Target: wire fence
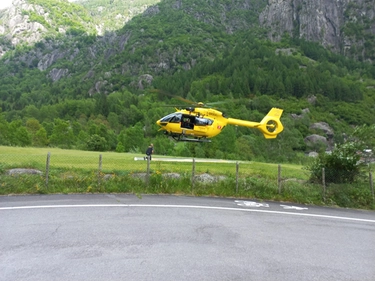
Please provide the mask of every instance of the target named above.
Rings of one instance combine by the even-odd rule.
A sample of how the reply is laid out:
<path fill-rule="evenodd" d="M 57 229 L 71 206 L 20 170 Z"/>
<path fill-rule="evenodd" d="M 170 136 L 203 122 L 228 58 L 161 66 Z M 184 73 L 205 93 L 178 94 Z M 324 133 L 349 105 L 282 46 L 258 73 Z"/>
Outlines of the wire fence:
<path fill-rule="evenodd" d="M 304 203 L 308 201 L 336 202 L 340 200 L 344 202 L 337 205 L 351 205 L 346 201 L 361 200 L 360 205 L 374 205 L 375 200 L 373 182 L 372 171 L 363 174 L 359 182 L 349 185 L 329 185 L 323 168 L 322 173 L 322 181 L 314 184 L 310 183 L 307 171 L 296 169 L 290 165 L 264 164 L 259 163 L 205 159 L 187 159 L 155 157 L 151 160 L 144 160 L 143 156 L 135 157 L 120 153 L 108 153 L 104 154 L 96 153 L 83 154 L 63 150 L 59 153 L 35 154 L 0 154 L 0 166 L 1 170 L 0 181 L 0 194 L 19 193 L 88 192 L 128 192 L 185 193 L 208 195 L 237 196 L 292 200 Z"/>

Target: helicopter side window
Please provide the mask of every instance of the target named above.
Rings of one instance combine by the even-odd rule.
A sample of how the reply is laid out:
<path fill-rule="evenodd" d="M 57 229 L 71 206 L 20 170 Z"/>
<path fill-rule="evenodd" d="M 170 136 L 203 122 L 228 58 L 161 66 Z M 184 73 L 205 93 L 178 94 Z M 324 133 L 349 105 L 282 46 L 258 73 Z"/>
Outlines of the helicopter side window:
<path fill-rule="evenodd" d="M 181 126 L 182 128 L 193 129 L 194 127 L 194 120 L 191 119 L 190 116 L 182 116 Z"/>
<path fill-rule="evenodd" d="M 212 125 L 213 121 L 211 119 L 201 118 L 195 118 L 195 124 L 199 126 L 203 126 Z"/>

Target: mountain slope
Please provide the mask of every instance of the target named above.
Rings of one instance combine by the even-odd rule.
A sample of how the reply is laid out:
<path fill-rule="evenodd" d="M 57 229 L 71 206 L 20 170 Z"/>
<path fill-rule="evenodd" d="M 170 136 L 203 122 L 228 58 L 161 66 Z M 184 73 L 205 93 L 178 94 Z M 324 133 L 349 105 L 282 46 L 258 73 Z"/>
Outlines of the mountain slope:
<path fill-rule="evenodd" d="M 98 91 L 98 87 L 94 85 L 106 76 L 114 74 L 127 75 L 126 81 L 137 79 L 139 75 L 148 73 L 152 75 L 164 72 L 172 72 L 180 69 L 190 69 L 199 59 L 209 57 L 214 58 L 221 52 L 226 44 L 230 44 L 226 38 L 236 30 L 244 30 L 256 25 L 257 15 L 264 5 L 264 1 L 251 1 L 251 5 L 246 1 L 235 1 L 229 7 L 226 1 L 206 2 L 202 5 L 200 1 L 190 1 L 188 5 L 182 2 L 164 1 L 154 6 L 149 6 L 141 16 L 136 16 L 118 32 L 108 32 L 103 36 L 97 37 L 80 32 L 81 29 L 72 26 L 64 36 L 50 36 L 37 43 L 36 47 L 20 56 L 16 52 L 10 61 L 25 64 L 30 68 L 36 67 L 41 71 L 48 71 L 47 76 L 56 81 L 64 77 L 72 77 L 97 80 L 91 85 L 91 94 Z M 75 8 L 77 4 L 71 4 L 61 1 L 49 0 L 49 3 L 55 1 L 56 8 L 62 2 Z M 57 20 L 53 30 L 63 29 Z M 121 87 L 125 85 L 121 83 L 116 87 Z M 16 9 L 22 10 L 22 5 Z M 52 9 L 48 14 L 52 13 Z"/>
<path fill-rule="evenodd" d="M 159 105 L 171 103 L 170 96 L 159 94 L 165 92 L 204 102 L 235 99 L 222 107 L 228 115 L 249 120 L 258 120 L 273 106 L 284 108 L 285 132 L 276 140 L 277 148 L 268 143 L 255 133 L 240 129 L 229 129 L 203 153 L 207 156 L 214 156 L 218 143 L 227 144 L 229 136 L 236 138 L 227 149 L 227 158 L 242 154 L 238 147 L 248 144 L 251 148 L 245 159 L 255 156 L 270 159 L 275 155 L 290 158 L 307 149 L 321 150 L 321 144 L 307 145 L 303 140 L 313 133 L 320 134 L 332 144 L 343 139 L 342 133 L 349 131 L 354 125 L 375 123 L 374 101 L 375 67 L 370 64 L 352 60 L 326 50 L 317 44 L 302 40 L 295 36 L 281 36 L 275 44 L 266 39 L 267 31 L 259 26 L 259 15 L 270 8 L 265 0 L 234 0 L 202 1 L 194 0 L 135 1 L 134 9 L 124 2 L 114 1 L 108 6 L 109 1 L 99 0 L 70 3 L 62 0 L 34 0 L 26 2 L 17 0 L 14 9 L 18 11 L 16 17 L 27 23 L 44 26 L 33 31 L 42 38 L 34 44 L 25 42 L 32 36 L 27 33 L 21 36 L 25 43 L 15 45 L 4 35 L 0 43 L 10 49 L 2 57 L 0 67 L 0 104 L 4 119 L 0 121 L 9 122 L 14 128 L 36 119 L 47 133 L 44 142 L 24 142 L 23 144 L 49 143 L 59 146 L 87 148 L 84 141 L 93 137 L 94 143 L 98 135 L 104 139 L 102 148 L 114 150 L 120 142 L 126 151 L 139 146 L 143 139 L 158 136 L 154 121 L 170 112 Z M 54 127 L 63 125 L 74 130 L 72 139 L 64 143 L 59 142 L 60 137 L 54 133 Z M 116 17 L 121 6 L 124 11 L 121 15 L 142 12 L 130 18 Z M 15 138 L 0 135 L 0 143 L 10 144 Z M 312 125 L 324 121 L 332 128 L 322 132 L 319 125 Z M 126 25 L 116 30 L 110 29 L 124 20 Z M 102 16 L 113 17 L 114 21 L 101 20 Z M 167 150 L 168 142 L 158 144 Z M 39 11 L 38 17 L 29 11 Z M 156 94 L 148 90 L 157 88 Z"/>

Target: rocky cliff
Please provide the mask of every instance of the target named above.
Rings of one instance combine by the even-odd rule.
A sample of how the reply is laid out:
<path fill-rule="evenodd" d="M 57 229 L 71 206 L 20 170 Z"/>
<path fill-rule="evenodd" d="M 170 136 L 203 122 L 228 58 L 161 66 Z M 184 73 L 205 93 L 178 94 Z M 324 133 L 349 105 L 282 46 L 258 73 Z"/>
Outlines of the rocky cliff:
<path fill-rule="evenodd" d="M 56 40 L 60 36 L 64 36 L 68 33 L 74 31 L 76 34 L 81 32 L 92 35 L 103 36 L 106 32 L 123 27 L 125 23 L 133 17 L 145 11 L 149 5 L 158 0 L 150 0 L 144 1 L 134 0 L 133 6 L 124 12 L 125 15 L 114 15 L 112 10 L 116 8 L 111 5 L 107 7 L 101 6 L 94 1 L 83 1 L 63 0 L 49 1 L 35 0 L 31 1 L 27 0 L 13 0 L 11 6 L 3 10 L 0 10 L 0 57 L 4 55 L 8 50 L 13 49 L 19 45 L 28 46 L 32 46 L 46 38 L 52 38 Z M 93 6 L 85 7 L 84 4 L 92 3 Z"/>
<path fill-rule="evenodd" d="M 375 0 L 267 0 L 247 0 L 242 1 L 234 1 L 226 6 L 222 7 L 221 17 L 211 14 L 213 3 L 203 1 L 200 5 L 208 7 L 189 10 L 197 4 L 185 8 L 187 14 L 192 13 L 198 21 L 217 23 L 226 27 L 227 34 L 245 27 L 249 24 L 242 22 L 240 17 L 235 17 L 236 13 L 250 9 L 255 14 L 262 10 L 259 15 L 259 22 L 260 26 L 268 29 L 268 38 L 274 41 L 279 41 L 285 33 L 292 37 L 318 42 L 328 49 L 361 60 L 375 61 Z M 0 56 L 13 47 L 20 44 L 32 45 L 48 35 L 53 37 L 66 33 L 73 23 L 86 32 L 99 35 L 104 34 L 111 26 L 119 28 L 135 15 L 142 13 L 146 16 L 156 12 L 158 8 L 156 0 L 140 1 L 134 0 L 124 11 L 122 15 L 118 14 L 114 3 L 106 7 L 101 6 L 94 1 L 83 1 L 84 9 L 82 5 L 76 5 L 65 0 L 60 0 L 59 5 L 65 5 L 70 12 L 59 16 L 54 5 L 50 7 L 40 1 L 13 0 L 13 4 L 10 8 L 0 11 Z M 173 5 L 174 9 L 181 9 L 185 6 L 181 0 L 176 0 Z M 68 25 L 63 25 L 68 20 Z"/>
<path fill-rule="evenodd" d="M 276 41 L 280 40 L 285 33 L 292 37 L 302 38 L 311 41 L 319 42 L 324 46 L 336 52 L 359 59 L 365 59 L 374 60 L 375 40 L 374 42 L 375 28 L 375 0 L 342 0 L 338 1 L 328 0 L 268 0 L 268 5 L 259 16 L 259 21 L 261 26 L 268 28 L 268 35 L 270 39 Z"/>

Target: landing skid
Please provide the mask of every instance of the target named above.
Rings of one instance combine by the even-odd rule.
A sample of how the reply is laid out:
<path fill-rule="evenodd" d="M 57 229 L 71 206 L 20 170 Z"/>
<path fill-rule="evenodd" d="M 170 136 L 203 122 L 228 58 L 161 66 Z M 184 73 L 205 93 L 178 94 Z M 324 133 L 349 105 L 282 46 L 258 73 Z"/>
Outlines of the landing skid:
<path fill-rule="evenodd" d="M 164 133 L 170 138 L 176 141 L 192 142 L 196 142 L 209 143 L 211 142 L 211 140 L 204 137 L 188 137 L 184 134 L 174 134 L 166 132 Z"/>
<path fill-rule="evenodd" d="M 209 143 L 212 141 L 208 139 L 198 138 L 191 138 L 183 137 L 184 136 L 180 137 L 179 141 L 192 142 L 200 142 Z"/>
<path fill-rule="evenodd" d="M 192 142 L 196 142 L 209 143 L 211 142 L 211 140 L 204 138 L 194 138 L 186 137 L 182 135 L 178 135 L 180 136 L 173 136 L 172 138 L 176 141 Z"/>

